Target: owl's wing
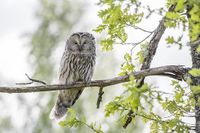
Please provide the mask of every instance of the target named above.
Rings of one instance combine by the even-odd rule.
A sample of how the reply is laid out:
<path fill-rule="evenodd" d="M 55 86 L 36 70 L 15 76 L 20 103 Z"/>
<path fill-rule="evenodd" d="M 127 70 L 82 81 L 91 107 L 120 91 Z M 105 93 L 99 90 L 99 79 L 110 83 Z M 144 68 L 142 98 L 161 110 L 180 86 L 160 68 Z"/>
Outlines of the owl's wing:
<path fill-rule="evenodd" d="M 67 77 L 69 76 L 69 68 L 68 68 L 69 66 L 67 60 L 68 62 L 66 51 L 63 53 L 63 55 L 61 59 L 59 71 L 59 84 L 66 84 Z M 51 119 L 58 120 L 61 118 L 55 115 L 57 114 L 54 112 L 59 112 L 57 111 L 58 109 L 58 104 L 57 106 L 58 101 L 58 99 L 56 103 L 57 104 L 55 104 L 50 113 L 49 118 Z M 66 108 L 61 109 L 63 110 L 61 114 L 64 115 L 66 111 Z M 59 93 L 60 94 L 62 91 L 59 92 Z"/>
<path fill-rule="evenodd" d="M 66 53 L 66 50 L 63 54 L 63 55 L 61 59 L 59 73 L 59 83 L 62 84 L 66 84 L 67 77 L 69 77 L 69 73 L 70 75 L 69 70 L 68 57 Z"/>

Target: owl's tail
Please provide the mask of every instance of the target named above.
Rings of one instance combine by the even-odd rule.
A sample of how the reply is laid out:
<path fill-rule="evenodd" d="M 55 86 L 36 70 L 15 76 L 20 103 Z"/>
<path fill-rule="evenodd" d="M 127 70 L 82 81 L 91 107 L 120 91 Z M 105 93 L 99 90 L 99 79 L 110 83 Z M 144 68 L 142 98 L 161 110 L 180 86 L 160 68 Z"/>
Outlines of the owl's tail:
<path fill-rule="evenodd" d="M 51 111 L 50 115 L 50 119 L 55 119 L 57 120 L 63 117 L 66 113 L 68 108 L 69 108 L 74 104 L 81 94 L 83 90 L 83 88 L 79 88 L 81 89 L 76 89 L 72 90 L 74 89 L 67 90 L 63 90 L 59 92 L 58 98 L 56 103 Z"/>

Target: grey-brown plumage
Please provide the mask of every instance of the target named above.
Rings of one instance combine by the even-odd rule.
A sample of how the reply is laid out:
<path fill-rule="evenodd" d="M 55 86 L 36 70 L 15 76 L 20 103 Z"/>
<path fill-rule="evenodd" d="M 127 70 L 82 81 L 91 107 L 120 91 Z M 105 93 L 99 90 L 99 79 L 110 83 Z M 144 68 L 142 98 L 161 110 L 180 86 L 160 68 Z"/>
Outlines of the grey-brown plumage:
<path fill-rule="evenodd" d="M 70 84 L 74 83 L 78 81 L 82 81 L 88 83 L 90 82 L 92 77 L 95 63 L 96 50 L 95 45 L 95 39 L 92 34 L 91 34 L 87 32 L 79 32 L 72 34 L 69 38 L 66 43 L 65 50 L 62 57 L 61 61 L 60 68 L 59 80 L 60 84 Z M 59 119 L 60 118 L 66 113 L 67 109 L 68 108 L 72 106 L 74 104 L 81 94 L 84 88 L 78 88 L 80 89 L 75 89 L 65 90 L 59 91 L 59 93 L 57 101 L 51 113 L 51 118 Z"/>

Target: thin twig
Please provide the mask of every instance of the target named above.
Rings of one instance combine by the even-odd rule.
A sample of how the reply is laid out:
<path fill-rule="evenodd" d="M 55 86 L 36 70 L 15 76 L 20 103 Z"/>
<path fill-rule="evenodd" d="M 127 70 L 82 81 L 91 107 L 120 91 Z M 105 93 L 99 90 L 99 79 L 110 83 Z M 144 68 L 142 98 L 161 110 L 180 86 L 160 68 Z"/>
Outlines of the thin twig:
<path fill-rule="evenodd" d="M 29 75 L 25 73 L 25 76 L 32 82 L 22 83 L 16 83 L 16 85 L 28 85 L 34 83 L 41 83 L 39 84 L 47 85 L 47 83 L 43 81 L 36 79 L 31 78 L 28 76 Z"/>
<path fill-rule="evenodd" d="M 151 14 L 155 12 L 154 8 L 153 11 L 148 5 L 147 7 L 148 13 L 146 17 L 144 18 L 148 19 L 151 15 Z"/>
<path fill-rule="evenodd" d="M 152 31 L 146 30 L 138 26 L 135 26 L 135 29 L 138 29 L 144 32 L 151 33 L 153 33 L 155 30 Z"/>
<path fill-rule="evenodd" d="M 124 129 L 126 129 L 126 128 L 130 123 L 131 122 L 133 117 L 135 117 L 135 115 L 131 109 L 127 115 L 128 116 L 126 121 L 124 125 L 123 126 Z"/>
<path fill-rule="evenodd" d="M 34 82 L 40 83 L 46 85 L 46 82 L 36 79 L 31 78 L 27 75 L 29 74 L 25 74 L 29 80 L 33 81 Z"/>
<path fill-rule="evenodd" d="M 154 32 L 151 33 L 145 37 L 145 38 L 138 42 L 134 43 L 132 43 L 136 45 L 140 44 L 150 37 L 153 33 Z"/>
<path fill-rule="evenodd" d="M 129 24 L 126 24 L 126 25 L 135 29 L 138 29 L 144 32 L 151 33 L 155 31 L 156 30 L 151 31 L 141 28 L 141 27 Z"/>
<path fill-rule="evenodd" d="M 149 38 L 153 33 L 154 32 L 151 33 L 145 37 L 145 38 L 138 42 L 134 43 L 132 43 L 133 46 L 130 51 L 132 57 L 133 51 L 133 50 L 136 46 L 140 44 Z"/>
<path fill-rule="evenodd" d="M 21 83 L 14 83 L 17 85 L 29 85 L 33 83 L 32 80 L 31 82 Z"/>
<path fill-rule="evenodd" d="M 102 97 L 104 93 L 103 91 L 103 87 L 100 87 L 99 90 L 97 102 L 97 108 L 101 107 L 100 106 L 101 100 L 102 102 Z"/>

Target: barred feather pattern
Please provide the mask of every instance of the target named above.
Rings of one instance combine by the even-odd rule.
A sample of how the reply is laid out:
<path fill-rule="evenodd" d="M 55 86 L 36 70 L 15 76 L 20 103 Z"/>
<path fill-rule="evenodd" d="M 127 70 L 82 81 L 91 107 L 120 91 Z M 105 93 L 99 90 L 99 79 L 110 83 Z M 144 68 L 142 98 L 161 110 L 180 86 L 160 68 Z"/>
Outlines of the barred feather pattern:
<path fill-rule="evenodd" d="M 82 48 L 82 49 L 77 51 L 77 48 L 73 49 L 70 48 L 70 45 L 74 45 L 73 42 L 67 41 L 67 42 L 64 53 L 61 60 L 59 80 L 60 84 L 72 84 L 78 81 L 82 81 L 86 83 L 90 83 L 93 74 L 95 62 L 95 55 L 96 57 L 95 49 L 95 45 L 94 38 L 90 33 L 84 32 L 77 32 L 79 33 L 72 34 L 72 35 L 69 40 L 74 36 L 75 40 L 79 42 L 82 46 L 81 41 L 83 38 L 83 34 L 85 37 L 86 35 L 85 40 L 87 40 L 87 44 L 85 42 L 84 45 L 91 45 L 92 46 L 85 48 L 87 49 Z M 77 89 L 63 90 L 59 91 L 58 98 L 50 117 L 54 119 L 59 119 L 65 115 L 67 110 L 67 108 L 71 107 L 76 101 L 79 97 L 84 89 L 85 88 L 75 88 Z"/>

